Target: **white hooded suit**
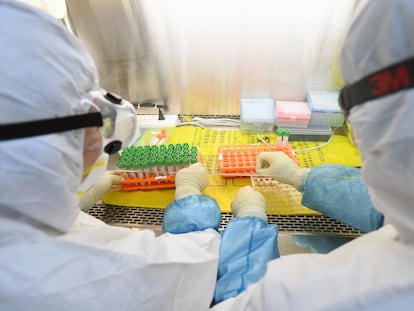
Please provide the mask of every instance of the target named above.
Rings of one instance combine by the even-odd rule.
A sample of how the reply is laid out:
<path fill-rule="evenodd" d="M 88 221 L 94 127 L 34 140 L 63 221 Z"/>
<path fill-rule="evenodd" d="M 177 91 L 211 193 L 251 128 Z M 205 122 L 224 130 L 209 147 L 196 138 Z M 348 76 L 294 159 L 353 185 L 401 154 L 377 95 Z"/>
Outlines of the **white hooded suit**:
<path fill-rule="evenodd" d="M 411 310 L 414 305 L 414 131 L 414 89 L 408 89 L 352 108 L 349 117 L 355 137 L 355 141 L 361 152 L 363 165 L 362 174 L 368 186 L 371 199 L 375 208 L 384 215 L 386 225 L 378 230 L 367 234 L 325 255 L 319 254 L 308 254 L 290 255 L 271 261 L 264 277 L 238 296 L 215 306 L 214 310 L 386 310 Z M 414 2 L 410 0 L 373 0 L 365 3 L 355 17 L 345 41 L 341 55 L 341 67 L 346 85 L 355 82 L 367 75 L 397 62 L 414 56 Z"/>
<path fill-rule="evenodd" d="M 216 277 L 220 236 L 215 230 L 178 235 L 166 234 L 157 238 L 152 231 L 135 232 L 125 228 L 111 227 L 79 211 L 77 191 L 81 181 L 84 129 L 53 134 L 21 139 L 0 141 L 0 265 L 0 310 L 204 310 L 208 308 L 213 298 Z M 73 35 L 53 18 L 17 2 L 1 0 L 0 5 L 1 48 L 0 53 L 0 124 L 4 124 L 72 115 L 85 113 L 89 107 L 81 107 L 81 98 L 90 91 L 98 88 L 97 73 L 91 58 Z"/>

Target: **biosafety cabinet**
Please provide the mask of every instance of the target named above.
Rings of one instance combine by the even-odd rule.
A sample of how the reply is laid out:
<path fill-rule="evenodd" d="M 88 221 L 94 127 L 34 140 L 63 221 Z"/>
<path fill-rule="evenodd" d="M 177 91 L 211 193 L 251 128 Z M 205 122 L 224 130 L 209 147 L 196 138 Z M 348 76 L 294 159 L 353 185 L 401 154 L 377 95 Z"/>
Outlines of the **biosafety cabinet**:
<path fill-rule="evenodd" d="M 272 112 L 281 120 L 293 105 L 289 106 L 289 102 L 307 102 L 310 92 L 336 92 L 344 85 L 340 73 L 339 53 L 345 36 L 353 16 L 358 8 L 359 0 L 133 0 L 66 0 L 66 9 L 58 18 L 82 41 L 96 62 L 102 87 L 120 95 L 136 105 L 138 115 L 167 115 L 196 117 L 248 121 L 252 114 L 259 113 L 259 124 L 263 119 L 263 115 L 273 117 L 266 108 L 257 102 L 272 99 L 276 110 L 277 103 L 285 109 Z M 286 215 L 275 213 L 268 216 L 269 220 L 279 224 L 282 233 L 329 235 L 350 237 L 359 235 L 358 230 L 323 216 L 300 214 Z M 158 227 L 163 217 L 159 210 L 134 208 L 123 210 L 112 204 L 96 205 L 92 213 L 108 222 L 153 227 Z M 294 116 L 293 131 L 295 126 L 302 128 L 295 137 L 300 137 L 312 121 L 311 110 L 306 118 Z M 261 143 L 276 133 L 277 123 L 274 133 L 255 133 L 247 143 Z M 313 160 L 305 155 L 301 164 L 306 166 Z M 294 146 L 298 149 L 305 149 L 306 140 Z M 245 113 L 242 102 L 253 102 Z M 231 214 L 223 212 L 224 223 L 231 218 Z M 336 120 L 336 127 L 343 125 L 344 119 Z M 28 1 L 47 6 L 46 1 Z M 215 148 L 210 141 L 206 141 L 210 149 Z M 358 166 L 358 159 L 351 165 Z M 214 169 L 212 173 L 217 175 L 218 170 Z M 287 122 L 293 119 L 289 114 Z"/>
<path fill-rule="evenodd" d="M 150 99 L 164 98 L 171 114 L 239 115 L 240 97 L 269 97 L 286 100 L 304 100 L 308 89 L 335 90 L 341 86 L 337 57 L 343 39 L 358 1 L 352 0 L 208 0 L 67 0 L 68 21 L 72 30 L 88 48 L 97 63 L 102 86 L 134 102 Z"/>

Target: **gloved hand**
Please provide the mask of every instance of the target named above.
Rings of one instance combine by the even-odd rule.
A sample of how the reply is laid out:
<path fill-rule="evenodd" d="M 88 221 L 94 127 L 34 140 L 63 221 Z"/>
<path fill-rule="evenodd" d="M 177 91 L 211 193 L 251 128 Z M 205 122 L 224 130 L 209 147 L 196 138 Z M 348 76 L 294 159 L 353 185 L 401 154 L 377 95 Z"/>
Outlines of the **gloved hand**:
<path fill-rule="evenodd" d="M 208 172 L 202 163 L 197 163 L 180 170 L 176 173 L 175 182 L 176 187 L 175 194 L 175 200 L 168 205 L 164 212 L 162 227 L 162 231 L 176 234 L 194 231 L 201 231 L 210 228 L 218 230 L 221 222 L 221 213 L 219 205 L 215 199 L 207 195 L 201 194 L 208 184 Z"/>
<path fill-rule="evenodd" d="M 300 168 L 294 163 L 292 159 L 287 156 L 284 152 L 279 151 L 277 152 L 264 152 L 260 154 L 257 158 L 256 166 L 256 170 L 257 174 L 262 175 L 267 175 L 271 176 L 280 182 L 294 186 L 297 190 L 302 191 L 304 184 L 305 184 L 307 175 L 310 169 L 304 169 Z"/>
<path fill-rule="evenodd" d="M 244 186 L 238 190 L 234 199 L 231 205 L 232 212 L 234 216 L 239 217 L 252 216 L 260 218 L 267 221 L 266 208 L 266 201 L 263 195 L 259 192 L 255 190 L 250 186 Z"/>
<path fill-rule="evenodd" d="M 113 191 L 120 190 L 120 184 L 125 179 L 120 176 L 116 175 L 111 172 L 106 172 L 103 178 L 100 180 L 80 197 L 80 201 L 79 205 L 82 210 L 86 212 L 91 208 L 96 201 L 103 199 L 107 192 L 111 190 Z"/>
<path fill-rule="evenodd" d="M 188 167 L 180 170 L 176 173 L 175 182 L 176 187 L 175 194 L 175 199 L 178 200 L 194 194 L 200 194 L 207 187 L 208 183 L 208 172 L 204 165 L 200 163 L 196 163 Z"/>

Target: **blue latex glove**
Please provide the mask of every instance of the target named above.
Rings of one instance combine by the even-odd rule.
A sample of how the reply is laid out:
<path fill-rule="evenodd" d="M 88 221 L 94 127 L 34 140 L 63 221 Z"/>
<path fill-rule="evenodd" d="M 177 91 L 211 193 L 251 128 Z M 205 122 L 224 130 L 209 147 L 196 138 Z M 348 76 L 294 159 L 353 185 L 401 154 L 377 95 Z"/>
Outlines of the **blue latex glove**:
<path fill-rule="evenodd" d="M 368 232 L 377 229 L 383 225 L 383 215 L 374 209 L 370 200 L 367 187 L 361 176 L 360 170 L 356 168 L 346 166 L 326 164 L 313 168 L 307 175 L 305 184 L 303 190 L 302 204 L 307 207 L 320 212 L 327 216 L 338 220 L 358 229 L 363 232 Z"/>

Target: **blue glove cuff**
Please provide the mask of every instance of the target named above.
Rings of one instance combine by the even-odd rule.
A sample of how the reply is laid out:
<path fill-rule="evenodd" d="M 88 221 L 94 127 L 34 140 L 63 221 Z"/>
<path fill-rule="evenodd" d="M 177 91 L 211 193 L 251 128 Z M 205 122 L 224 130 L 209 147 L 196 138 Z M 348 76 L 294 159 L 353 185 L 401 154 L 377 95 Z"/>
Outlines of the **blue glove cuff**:
<path fill-rule="evenodd" d="M 175 200 L 167 206 L 164 212 L 164 215 L 162 227 L 162 232 L 176 233 L 174 234 L 196 231 L 201 231 L 210 228 L 218 230 L 221 222 L 221 212 L 218 204 L 215 199 L 209 196 L 200 194 L 194 194 L 196 195 L 191 195 L 179 200 Z"/>
<path fill-rule="evenodd" d="M 308 174 L 303 193 L 302 204 L 307 207 L 320 212 L 327 216 L 348 224 L 363 232 L 368 232 L 377 229 L 383 225 L 383 215 L 374 208 L 369 197 L 367 186 L 361 176 L 360 170 L 356 168 L 339 165 L 333 165 L 329 164 L 313 168 Z"/>
<path fill-rule="evenodd" d="M 225 231 L 224 231 L 220 248 L 218 279 L 216 285 L 214 302 L 216 303 L 237 295 L 246 289 L 249 285 L 258 281 L 266 272 L 268 261 L 279 257 L 277 243 L 278 227 L 275 225 L 268 225 L 266 221 L 257 217 L 249 216 L 244 217 L 236 217 L 229 222 Z"/>

